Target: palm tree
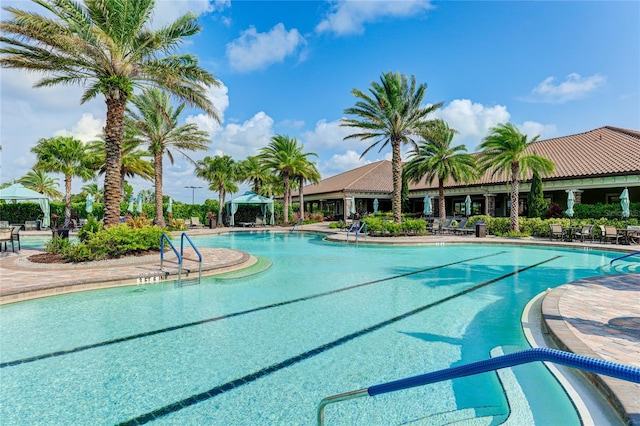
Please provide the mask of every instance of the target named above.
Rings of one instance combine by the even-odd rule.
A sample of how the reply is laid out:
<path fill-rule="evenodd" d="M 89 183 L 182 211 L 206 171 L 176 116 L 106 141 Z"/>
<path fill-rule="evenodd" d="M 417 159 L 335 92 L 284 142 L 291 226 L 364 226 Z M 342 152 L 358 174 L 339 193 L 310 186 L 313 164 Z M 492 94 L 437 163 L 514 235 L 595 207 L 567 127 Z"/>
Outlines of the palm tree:
<path fill-rule="evenodd" d="M 449 127 L 447 123 L 439 118 L 420 134 L 423 140 L 416 149 L 409 154 L 409 160 L 404 169 L 408 180 L 419 183 L 426 175 L 426 180 L 431 184 L 437 177 L 439 193 L 439 216 L 443 222 L 446 216 L 446 207 L 444 191 L 444 184 L 447 178 L 451 178 L 455 182 L 463 182 L 467 183 L 477 177 L 477 171 L 474 158 L 471 154 L 466 153 L 467 149 L 464 145 L 451 146 L 452 139 L 457 132 Z"/>
<path fill-rule="evenodd" d="M 226 192 L 233 193 L 238 191 L 237 183 L 240 179 L 239 178 L 237 163 L 228 155 L 218 156 L 212 158 L 208 156 L 197 162 L 196 176 L 204 179 L 210 183 L 209 189 L 213 191 L 217 191 L 219 194 L 218 219 L 217 224 L 223 223 L 222 213 L 225 200 Z"/>
<path fill-rule="evenodd" d="M 103 94 L 107 105 L 105 132 L 106 163 L 104 185 L 105 210 L 104 221 L 105 226 L 117 225 L 119 221 L 121 189 L 120 177 L 124 114 L 127 102 L 133 95 L 134 88 L 153 86 L 164 89 L 190 105 L 203 109 L 208 115 L 219 121 L 211 102 L 206 96 L 208 86 L 220 84 L 210 73 L 200 67 L 195 55 L 175 53 L 186 37 L 193 36 L 201 30 L 196 15 L 188 13 L 171 23 L 154 30 L 147 28 L 151 20 L 155 4 L 154 0 L 122 0 L 116 1 L 86 0 L 82 3 L 72 0 L 38 0 L 37 3 L 47 10 L 47 14 L 25 11 L 11 7 L 4 8 L 12 18 L 0 23 L 3 45 L 0 49 L 0 66 L 43 73 L 43 77 L 35 86 L 77 85 L 85 88 L 81 104 Z"/>
<path fill-rule="evenodd" d="M 101 202 L 103 197 L 103 193 L 102 189 L 99 188 L 97 183 L 94 182 L 83 186 L 81 189 L 87 196 L 90 195 L 92 196 L 94 202 Z"/>
<path fill-rule="evenodd" d="M 92 162 L 87 153 L 86 146 L 80 141 L 71 137 L 57 137 L 46 139 L 40 139 L 36 145 L 31 150 L 37 157 L 37 162 L 34 169 L 47 172 L 60 173 L 64 174 L 65 186 L 65 215 L 64 226 L 65 228 L 69 226 L 71 215 L 71 186 L 73 177 L 79 177 L 85 181 L 93 178 L 95 173 L 92 167 Z"/>
<path fill-rule="evenodd" d="M 126 135 L 130 130 L 125 127 L 125 137 L 123 141 L 122 148 L 120 174 L 120 203 L 124 198 L 124 185 L 126 177 L 132 178 L 138 176 L 146 180 L 153 180 L 154 172 L 153 163 L 145 158 L 151 158 L 151 154 L 147 151 L 139 149 L 141 141 Z M 104 140 L 100 140 L 89 143 L 88 149 L 91 154 L 94 161 L 94 167 L 99 170 L 99 175 L 106 174 L 105 151 Z"/>
<path fill-rule="evenodd" d="M 352 89 L 352 93 L 358 100 L 354 107 L 345 109 L 344 113 L 357 117 L 342 120 L 341 126 L 354 127 L 362 130 L 358 133 L 348 135 L 344 139 L 376 140 L 362 154 L 360 158 L 364 157 L 373 147 L 380 144 L 379 153 L 387 146 L 391 144 L 392 152 L 393 193 L 392 206 L 395 222 L 401 222 L 402 161 L 401 154 L 401 145 L 409 143 L 416 145 L 414 138 L 417 134 L 427 123 L 427 115 L 440 107 L 442 103 L 435 104 L 427 107 L 421 106 L 426 90 L 426 84 L 416 85 L 415 77 L 411 76 L 410 82 L 406 75 L 398 73 L 387 72 L 382 74 L 380 83 L 372 82 L 369 90 L 370 96 L 357 89 Z"/>
<path fill-rule="evenodd" d="M 300 166 L 293 172 L 298 181 L 299 201 L 300 208 L 298 216 L 304 220 L 304 198 L 303 200 L 304 186 L 305 182 L 314 183 L 320 182 L 321 178 L 320 172 L 317 169 L 316 164 L 311 162 L 305 156 L 300 159 Z M 313 155 L 317 157 L 315 153 L 314 152 L 306 155 Z"/>
<path fill-rule="evenodd" d="M 62 194 L 58 189 L 58 178 L 51 178 L 45 171 L 32 169 L 17 181 L 26 187 L 55 199 L 59 199 L 62 198 Z"/>
<path fill-rule="evenodd" d="M 206 150 L 210 141 L 208 133 L 198 129 L 197 125 L 193 123 L 178 125 L 178 119 L 186 105 L 182 102 L 177 108 L 171 107 L 169 94 L 156 89 L 145 89 L 143 93 L 132 98 L 131 103 L 137 108 L 137 112 L 132 109 L 127 109 L 127 117 L 133 133 L 137 139 L 147 144 L 153 157 L 155 192 L 156 225 L 164 227 L 162 187 L 163 183 L 163 155 L 166 153 L 172 165 L 174 162 L 173 150 L 177 151 L 194 164 L 197 164 L 184 151 Z"/>
<path fill-rule="evenodd" d="M 533 170 L 537 170 L 540 174 L 545 175 L 553 172 L 555 168 L 554 163 L 545 157 L 536 154 L 531 146 L 538 140 L 539 134 L 530 140 L 510 123 L 499 125 L 491 129 L 489 135 L 484 138 L 480 146 L 481 150 L 480 164 L 483 170 L 493 169 L 492 175 L 501 174 L 509 179 L 511 185 L 510 198 L 511 202 L 510 215 L 510 230 L 519 234 L 518 212 L 519 204 L 519 180 L 528 178 Z"/>
<path fill-rule="evenodd" d="M 291 198 L 290 178 L 296 175 L 296 171 L 301 168 L 301 161 L 310 155 L 317 155 L 313 153 L 302 153 L 303 146 L 299 145 L 295 137 L 291 138 L 286 135 L 276 135 L 271 138 L 270 144 L 260 150 L 260 154 L 264 167 L 280 175 L 284 185 L 283 220 L 286 225 L 289 221 L 289 206 Z"/>
<path fill-rule="evenodd" d="M 259 194 L 262 184 L 267 182 L 272 176 L 269 170 L 265 169 L 259 157 L 257 156 L 248 156 L 246 160 L 241 161 L 238 166 L 239 170 L 239 179 L 252 185 L 252 192 Z"/>

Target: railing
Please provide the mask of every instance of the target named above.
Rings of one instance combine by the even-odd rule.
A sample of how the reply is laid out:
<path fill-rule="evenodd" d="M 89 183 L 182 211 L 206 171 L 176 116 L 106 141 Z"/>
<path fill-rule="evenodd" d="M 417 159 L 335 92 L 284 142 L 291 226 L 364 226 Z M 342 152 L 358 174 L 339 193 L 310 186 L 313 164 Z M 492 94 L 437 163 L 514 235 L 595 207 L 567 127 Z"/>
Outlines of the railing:
<path fill-rule="evenodd" d="M 359 224 L 357 223 L 359 222 L 353 222 L 347 231 L 346 237 L 346 241 L 348 244 L 349 238 L 349 234 L 352 232 L 357 232 Z"/>
<path fill-rule="evenodd" d="M 160 247 L 160 269 L 163 270 L 164 260 L 164 245 L 165 241 L 167 242 L 175 254 L 177 258 L 178 270 L 178 283 L 180 284 L 181 280 L 182 266 L 182 257 L 175 247 L 171 242 L 166 234 L 162 234 L 161 238 Z"/>
<path fill-rule="evenodd" d="M 302 224 L 303 220 L 302 218 L 298 218 L 298 220 L 296 224 L 294 224 L 290 231 L 290 233 L 293 233 L 296 229 L 298 226 Z"/>
<path fill-rule="evenodd" d="M 199 267 L 198 282 L 200 282 L 202 274 L 202 256 L 188 235 L 184 231 L 181 235 L 180 253 L 178 252 L 175 246 L 171 242 L 166 234 L 162 234 L 160 245 L 160 268 L 162 271 L 164 264 L 164 253 L 165 241 L 167 242 L 177 258 L 178 270 L 178 285 L 182 284 L 182 272 L 184 260 L 198 261 Z M 185 238 L 191 246 L 198 257 L 198 259 L 184 257 L 184 245 Z"/>
<path fill-rule="evenodd" d="M 358 222 L 353 222 L 347 232 L 346 240 L 347 244 L 349 240 L 349 234 L 354 231 L 355 237 L 355 241 L 357 244 L 359 234 L 364 233 L 366 236 L 366 223 L 362 221 L 362 225 L 360 227 Z"/>
<path fill-rule="evenodd" d="M 182 232 L 181 237 L 180 254 L 183 260 L 197 261 L 199 266 L 198 283 L 201 281 L 202 271 L 202 256 L 198 249 L 197 249 L 195 245 L 187 234 L 188 233 Z M 185 258 L 184 255 L 184 240 L 186 239 L 197 255 L 199 259 Z"/>
<path fill-rule="evenodd" d="M 396 391 L 462 377 L 478 374 L 527 363 L 541 361 L 550 362 L 593 373 L 608 376 L 635 383 L 640 383 L 640 368 L 612 362 L 547 348 L 534 348 L 473 363 L 394 381 L 327 397 L 320 402 L 317 411 L 317 422 L 320 426 L 324 425 L 324 408 L 330 404 L 366 396 L 374 396 Z"/>
<path fill-rule="evenodd" d="M 611 267 L 615 261 L 617 261 L 626 258 L 636 255 L 640 255 L 640 251 L 636 251 L 638 252 L 631 253 L 611 260 L 609 266 Z"/>

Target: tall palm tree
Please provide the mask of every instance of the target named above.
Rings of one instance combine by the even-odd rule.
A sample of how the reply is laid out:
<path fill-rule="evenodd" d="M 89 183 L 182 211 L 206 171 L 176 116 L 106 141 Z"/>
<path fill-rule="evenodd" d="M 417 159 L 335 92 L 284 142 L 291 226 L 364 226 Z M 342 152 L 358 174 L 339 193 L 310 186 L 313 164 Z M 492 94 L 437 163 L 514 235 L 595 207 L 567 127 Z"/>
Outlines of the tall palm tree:
<path fill-rule="evenodd" d="M 173 165 L 174 157 L 172 150 L 177 151 L 194 164 L 197 164 L 186 153 L 186 151 L 206 150 L 210 141 L 208 133 L 198 129 L 197 125 L 193 123 L 178 125 L 178 119 L 186 105 L 182 102 L 177 108 L 171 107 L 169 94 L 156 89 L 145 89 L 142 94 L 132 97 L 131 104 L 136 107 L 137 111 L 127 108 L 127 117 L 131 120 L 132 132 L 137 139 L 147 144 L 153 157 L 155 192 L 156 225 L 164 227 L 162 187 L 163 187 L 163 157 L 165 153 Z"/>
<path fill-rule="evenodd" d="M 304 186 L 305 182 L 314 183 L 314 184 L 320 182 L 321 178 L 320 172 L 318 170 L 315 163 L 311 162 L 305 156 L 300 159 L 300 164 L 294 172 L 294 175 L 298 182 L 298 189 L 300 209 L 299 212 L 299 217 L 304 220 Z M 316 153 L 311 153 L 307 155 L 313 155 L 317 157 Z"/>
<path fill-rule="evenodd" d="M 187 13 L 173 22 L 154 30 L 148 28 L 155 6 L 155 0 L 121 0 L 117 1 L 85 0 L 81 3 L 74 0 L 37 0 L 37 4 L 47 10 L 47 14 L 25 11 L 12 7 L 5 8 L 11 18 L 0 23 L 3 45 L 0 49 L 0 66 L 43 73 L 43 77 L 35 86 L 77 85 L 85 88 L 81 104 L 103 94 L 107 105 L 105 132 L 106 168 L 104 183 L 105 213 L 104 224 L 108 226 L 119 224 L 121 190 L 120 175 L 124 115 L 127 102 L 133 95 L 134 88 L 154 86 L 164 89 L 190 105 L 200 108 L 213 118 L 219 120 L 207 95 L 207 87 L 220 84 L 211 74 L 198 65 L 198 60 L 194 55 L 175 53 L 185 38 L 195 35 L 201 30 L 195 15 Z"/>
<path fill-rule="evenodd" d="M 196 176 L 204 179 L 210 183 L 209 189 L 213 191 L 217 191 L 219 195 L 218 218 L 217 223 L 222 225 L 223 221 L 222 214 L 226 193 L 233 193 L 238 191 L 237 183 L 240 179 L 239 178 L 237 163 L 228 155 L 218 156 L 212 158 L 208 156 L 197 162 Z"/>
<path fill-rule="evenodd" d="M 372 82 L 368 94 L 353 88 L 352 93 L 358 100 L 354 107 L 345 109 L 345 114 L 356 116 L 355 118 L 343 119 L 341 126 L 360 128 L 360 132 L 346 136 L 345 139 L 376 140 L 362 154 L 360 158 L 364 157 L 374 146 L 380 145 L 379 152 L 390 144 L 392 149 L 392 165 L 393 191 L 392 208 L 395 222 L 401 222 L 402 161 L 401 154 L 401 145 L 409 143 L 416 145 L 414 138 L 417 134 L 427 123 L 427 115 L 440 107 L 442 103 L 435 104 L 427 107 L 421 106 L 427 88 L 426 84 L 416 85 L 415 77 L 411 76 L 410 82 L 406 75 L 398 73 L 389 72 L 381 74 L 380 83 Z"/>
<path fill-rule="evenodd" d="M 449 127 L 447 123 L 439 119 L 432 122 L 429 127 L 420 133 L 423 140 L 414 151 L 409 154 L 408 162 L 404 167 L 407 179 L 414 182 L 420 182 L 426 175 L 426 180 L 431 184 L 437 177 L 439 193 L 439 216 L 443 222 L 446 215 L 446 207 L 444 191 L 444 184 L 448 177 L 455 182 L 463 182 L 467 183 L 477 177 L 477 170 L 473 156 L 467 153 L 464 145 L 451 146 L 451 142 L 457 132 Z"/>
<path fill-rule="evenodd" d="M 56 137 L 47 139 L 40 139 L 36 145 L 30 149 L 37 157 L 37 162 L 34 169 L 47 172 L 60 173 L 64 174 L 65 188 L 65 213 L 64 228 L 69 226 L 71 215 L 71 186 L 73 177 L 79 177 L 85 181 L 94 178 L 95 172 L 92 166 L 92 162 L 87 153 L 86 146 L 80 141 L 71 137 Z"/>
<path fill-rule="evenodd" d="M 154 174 L 153 163 L 146 159 L 152 157 L 148 151 L 140 149 L 141 141 L 128 136 L 129 131 L 125 126 L 125 137 L 123 141 L 122 148 L 120 174 L 120 203 L 124 198 L 124 185 L 126 177 L 132 178 L 138 176 L 146 180 L 153 180 Z M 94 161 L 94 167 L 98 170 L 100 175 L 106 174 L 105 149 L 104 140 L 98 140 L 88 144 L 88 149 L 91 154 Z"/>
<path fill-rule="evenodd" d="M 269 180 L 272 175 L 263 165 L 260 158 L 257 156 L 248 156 L 245 160 L 241 161 L 238 166 L 239 170 L 239 176 L 243 181 L 252 185 L 252 192 L 259 194 L 262 184 Z"/>
<path fill-rule="evenodd" d="M 302 153 L 303 146 L 299 145 L 296 138 L 291 138 L 286 135 L 276 135 L 271 138 L 270 144 L 260 150 L 260 154 L 264 167 L 280 175 L 284 186 L 283 215 L 283 220 L 286 225 L 289 221 L 289 206 L 291 198 L 290 178 L 295 175 L 296 171 L 300 168 L 300 161 L 310 155 L 317 155 L 313 153 Z"/>
<path fill-rule="evenodd" d="M 510 123 L 499 125 L 491 129 L 489 135 L 484 138 L 480 146 L 481 150 L 480 164 L 483 170 L 492 170 L 492 176 L 499 174 L 510 180 L 511 189 L 510 194 L 511 205 L 510 210 L 510 230 L 519 234 L 518 212 L 519 204 L 519 179 L 526 179 L 536 169 L 542 176 L 554 172 L 555 164 L 545 157 L 536 154 L 532 146 L 538 139 L 539 135 L 530 140 Z"/>
<path fill-rule="evenodd" d="M 36 170 L 32 169 L 17 181 L 26 187 L 55 199 L 59 199 L 62 198 L 62 194 L 58 189 L 58 178 L 52 178 L 44 170 Z"/>

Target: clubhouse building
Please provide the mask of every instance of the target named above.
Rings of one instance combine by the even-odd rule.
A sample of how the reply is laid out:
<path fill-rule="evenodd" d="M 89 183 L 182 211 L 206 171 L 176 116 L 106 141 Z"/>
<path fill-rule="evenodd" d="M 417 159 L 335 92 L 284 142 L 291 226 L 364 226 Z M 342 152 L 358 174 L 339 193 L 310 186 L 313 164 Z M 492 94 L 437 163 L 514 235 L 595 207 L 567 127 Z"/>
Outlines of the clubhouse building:
<path fill-rule="evenodd" d="M 567 201 L 567 191 L 573 190 L 576 203 L 594 204 L 599 203 L 617 203 L 624 188 L 628 188 L 631 202 L 640 201 L 640 131 L 605 126 L 584 133 L 538 141 L 531 145 L 530 150 L 551 160 L 556 166 L 553 174 L 542 177 L 544 196 L 564 209 Z M 323 180 L 317 184 L 305 186 L 303 196 L 306 213 L 318 209 L 332 211 L 336 217 L 347 217 L 354 201 L 357 212 L 373 212 L 375 199 L 379 211 L 391 211 L 391 204 L 393 187 L 391 162 L 386 160 L 369 164 Z M 476 181 L 467 184 L 450 181 L 445 182 L 446 216 L 463 215 L 466 197 L 470 196 L 472 203 L 472 215 L 485 214 L 497 217 L 508 217 L 510 209 L 510 184 L 507 176 L 498 174 L 494 176 L 488 171 Z M 437 178 L 431 184 L 424 179 L 417 183 L 409 183 L 409 197 L 413 212 L 423 212 L 425 195 L 430 195 L 434 216 L 438 215 L 438 195 Z M 530 190 L 531 180 L 530 176 L 525 182 L 521 181 L 519 188 L 519 209 L 521 214 L 527 214 L 527 195 Z M 294 202 L 298 201 L 298 194 L 294 194 Z"/>

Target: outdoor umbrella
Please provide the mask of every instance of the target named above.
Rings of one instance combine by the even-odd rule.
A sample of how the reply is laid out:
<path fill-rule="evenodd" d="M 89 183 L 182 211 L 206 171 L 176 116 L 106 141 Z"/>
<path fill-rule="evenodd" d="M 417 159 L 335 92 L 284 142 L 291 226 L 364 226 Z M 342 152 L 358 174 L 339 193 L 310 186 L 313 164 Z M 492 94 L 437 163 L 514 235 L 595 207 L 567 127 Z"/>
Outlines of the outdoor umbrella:
<path fill-rule="evenodd" d="M 90 193 L 86 198 L 86 204 L 85 208 L 87 213 L 92 213 L 93 197 Z"/>
<path fill-rule="evenodd" d="M 569 190 L 568 192 L 567 207 L 565 213 L 570 219 L 570 228 L 571 226 L 571 220 L 574 214 L 575 195 L 574 194 L 573 190 Z"/>
<path fill-rule="evenodd" d="M 468 194 L 465 200 L 465 216 L 467 216 L 467 217 L 471 215 L 471 199 L 469 195 Z"/>
<path fill-rule="evenodd" d="M 350 214 L 353 215 L 356 213 L 355 198 L 356 197 L 351 197 L 350 200 Z"/>
<path fill-rule="evenodd" d="M 143 200 L 142 193 L 140 193 L 138 194 L 137 203 L 137 210 L 138 214 L 142 213 L 143 209 Z"/>
<path fill-rule="evenodd" d="M 135 197 L 131 196 L 129 202 L 129 204 L 127 210 L 129 213 L 133 213 L 134 211 L 134 198 Z"/>
<path fill-rule="evenodd" d="M 424 200 L 423 199 L 424 203 L 423 212 L 424 216 L 430 216 L 432 213 L 432 209 L 430 196 L 429 195 L 425 195 Z"/>
<path fill-rule="evenodd" d="M 172 198 L 169 198 L 168 204 L 167 213 L 172 213 Z"/>
<path fill-rule="evenodd" d="M 378 212 L 379 202 L 377 198 L 373 200 L 373 210 L 374 214 L 377 214 Z"/>
<path fill-rule="evenodd" d="M 622 218 L 628 218 L 630 215 L 630 204 L 629 193 L 627 188 L 625 188 L 621 194 L 620 197 L 620 201 L 622 209 Z"/>

